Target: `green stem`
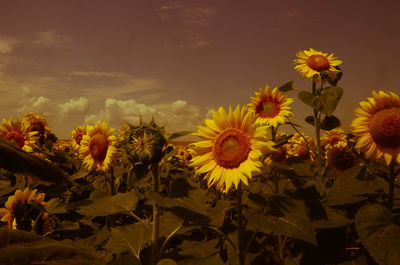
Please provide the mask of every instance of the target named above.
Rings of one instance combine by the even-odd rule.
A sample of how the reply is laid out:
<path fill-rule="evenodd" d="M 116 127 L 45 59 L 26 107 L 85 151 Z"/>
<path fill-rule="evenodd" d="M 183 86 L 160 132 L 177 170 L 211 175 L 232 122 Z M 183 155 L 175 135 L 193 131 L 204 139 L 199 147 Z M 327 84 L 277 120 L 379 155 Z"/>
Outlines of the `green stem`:
<path fill-rule="evenodd" d="M 394 196 L 394 192 L 396 175 L 397 175 L 395 171 L 395 162 L 394 158 L 391 162 L 389 167 L 390 167 L 389 185 L 389 195 L 388 206 L 389 210 L 392 210 L 393 208 Z"/>
<path fill-rule="evenodd" d="M 318 179 L 320 179 L 322 175 L 322 164 L 320 138 L 320 116 L 318 111 L 314 108 L 313 112 L 314 120 L 315 136 L 317 148 L 317 165 L 318 175 Z M 319 97 L 319 96 L 316 90 L 316 83 L 315 79 L 313 79 L 312 84 L 312 93 L 315 97 Z M 321 81 L 321 89 L 322 91 L 323 82 L 323 78 Z"/>
<path fill-rule="evenodd" d="M 153 202 L 153 225 L 151 241 L 151 247 L 152 251 L 151 262 L 152 265 L 156 265 L 158 263 L 159 257 L 159 221 L 159 206 L 155 200 Z M 156 163 L 151 165 L 151 169 L 153 174 L 153 191 L 156 193 L 160 192 L 159 191 L 159 183 L 158 164 Z"/>
<path fill-rule="evenodd" d="M 242 200 L 242 192 L 240 184 L 237 190 L 238 212 L 238 240 L 239 260 L 239 265 L 243 265 L 245 264 L 245 260 L 244 245 L 244 240 L 243 235 L 244 237 L 243 230 L 243 218 L 242 213 L 243 209 Z"/>
<path fill-rule="evenodd" d="M 279 257 L 281 262 L 281 264 L 285 264 L 284 255 L 284 251 L 285 245 L 287 238 L 287 236 L 285 236 L 279 235 L 278 238 Z M 283 240 L 282 238 L 283 236 Z"/>

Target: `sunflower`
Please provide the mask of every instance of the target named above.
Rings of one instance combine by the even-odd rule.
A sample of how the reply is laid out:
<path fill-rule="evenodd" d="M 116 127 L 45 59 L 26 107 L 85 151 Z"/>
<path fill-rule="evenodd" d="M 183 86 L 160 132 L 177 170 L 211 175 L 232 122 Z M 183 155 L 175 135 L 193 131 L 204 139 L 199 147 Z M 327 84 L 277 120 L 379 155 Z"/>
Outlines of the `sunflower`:
<path fill-rule="evenodd" d="M 88 125 L 87 128 L 87 134 L 83 136 L 80 145 L 79 153 L 83 159 L 83 163 L 89 171 L 95 167 L 100 171 L 105 172 L 109 170 L 111 165 L 115 159 L 117 152 L 117 147 L 118 143 L 115 135 L 111 135 L 114 129 L 107 129 L 109 123 L 97 121 L 99 122 L 97 124 L 92 126 Z"/>
<path fill-rule="evenodd" d="M 34 131 L 38 132 L 38 136 L 41 137 L 46 137 L 50 132 L 50 130 L 46 121 L 43 117 L 37 115 L 33 112 L 29 112 L 24 115 L 22 122 L 26 124 L 28 133 L 29 132 L 34 132 Z"/>
<path fill-rule="evenodd" d="M 29 210 L 32 208 L 29 206 L 35 203 L 43 205 L 41 206 L 46 206 L 46 203 L 44 201 L 45 193 L 36 194 L 37 190 L 30 190 L 28 186 L 24 191 L 20 190 L 21 189 L 16 190 L 14 195 L 10 196 L 5 204 L 5 208 L 0 208 L 0 216 L 2 217 L 1 222 L 7 222 L 10 229 L 16 229 L 24 225 L 22 222 L 27 222 L 28 226 L 31 226 L 31 220 L 27 220 L 27 214 L 29 214 Z"/>
<path fill-rule="evenodd" d="M 37 131 L 28 132 L 25 124 L 19 119 L 15 121 L 3 119 L 0 128 L 0 137 L 3 138 L 11 143 L 15 146 L 19 148 L 28 152 L 33 152 L 33 148 L 37 147 L 36 146 L 37 136 Z"/>
<path fill-rule="evenodd" d="M 265 91 L 260 88 L 259 92 L 255 92 L 255 97 L 251 97 L 251 103 L 249 104 L 250 110 L 254 112 L 257 116 L 257 124 L 264 125 L 276 127 L 280 124 L 284 124 L 287 120 L 288 117 L 293 116 L 293 114 L 289 105 L 293 102 L 293 98 L 289 98 L 276 87 L 273 90 L 267 85 Z"/>
<path fill-rule="evenodd" d="M 299 64 L 294 67 L 298 72 L 302 74 L 302 76 L 307 78 L 312 79 L 314 75 L 319 74 L 324 71 L 330 71 L 335 72 L 340 71 L 335 67 L 343 63 L 335 57 L 333 53 L 329 55 L 320 51 L 317 51 L 311 48 L 309 50 L 299 51 L 296 55 L 299 59 L 294 59 L 294 64 Z"/>
<path fill-rule="evenodd" d="M 121 141 L 123 141 L 125 138 L 130 129 L 130 125 L 127 123 L 125 123 L 118 131 L 118 139 Z"/>
<path fill-rule="evenodd" d="M 314 160 L 314 159 L 316 155 L 312 149 L 312 146 L 316 144 L 314 139 L 307 136 L 302 137 L 299 133 L 295 133 L 293 137 L 290 139 L 288 144 L 287 151 L 288 156 L 300 157 L 301 158 L 305 160 L 315 161 Z"/>
<path fill-rule="evenodd" d="M 268 167 L 270 167 L 274 164 L 272 163 L 285 164 L 288 157 L 288 152 L 290 145 L 287 143 L 286 143 L 276 148 L 276 150 L 271 153 L 264 161 L 264 164 Z M 278 140 L 283 137 L 287 137 L 286 133 L 280 133 L 276 135 L 276 139 L 278 139 Z"/>
<path fill-rule="evenodd" d="M 81 141 L 83 137 L 86 133 L 86 128 L 83 126 L 79 126 L 75 128 L 74 128 L 71 133 L 72 147 L 75 150 L 79 150 L 81 143 Z"/>
<path fill-rule="evenodd" d="M 206 173 L 205 178 L 210 188 L 214 184 L 218 190 L 228 192 L 233 184 L 237 189 L 241 180 L 246 186 L 253 173 L 258 172 L 263 165 L 259 160 L 260 156 L 264 153 L 274 151 L 273 147 L 274 143 L 266 140 L 267 126 L 256 127 L 256 122 L 257 116 L 246 107 L 241 108 L 238 104 L 234 111 L 230 106 L 228 114 L 222 106 L 217 111 L 213 111 L 213 119 L 207 119 L 202 122 L 203 126 L 198 126 L 198 133 L 193 134 L 204 140 L 194 143 L 191 147 L 192 158 L 189 165 L 195 168 L 197 174 Z"/>
<path fill-rule="evenodd" d="M 328 168 L 332 170 L 335 175 L 339 175 L 344 171 L 350 168 L 360 165 L 361 161 L 353 154 L 351 150 L 347 148 L 347 143 L 344 141 L 340 141 L 334 145 L 327 146 L 326 151 L 326 159 Z"/>
<path fill-rule="evenodd" d="M 338 144 L 344 143 L 345 147 L 347 144 L 347 136 L 344 130 L 340 128 L 335 128 L 335 129 L 325 132 L 321 139 L 321 144 L 326 148 L 324 149 L 329 149 L 329 148 Z"/>
<path fill-rule="evenodd" d="M 356 108 L 354 111 L 357 117 L 351 122 L 351 132 L 355 137 L 356 142 L 355 147 L 358 150 L 365 153 L 365 157 L 370 159 L 379 160 L 383 157 L 388 166 L 393 160 L 400 163 L 400 100 L 398 95 L 392 92 L 388 92 L 380 91 L 377 93 L 373 90 L 373 97 L 360 103 L 361 108 Z"/>

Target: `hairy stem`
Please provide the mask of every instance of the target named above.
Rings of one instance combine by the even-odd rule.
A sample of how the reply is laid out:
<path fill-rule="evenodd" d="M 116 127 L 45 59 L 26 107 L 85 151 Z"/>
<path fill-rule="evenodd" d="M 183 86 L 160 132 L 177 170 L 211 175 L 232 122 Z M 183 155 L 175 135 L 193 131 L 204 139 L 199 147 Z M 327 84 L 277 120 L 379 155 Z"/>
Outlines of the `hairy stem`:
<path fill-rule="evenodd" d="M 152 251 L 151 262 L 152 265 L 156 265 L 158 263 L 159 257 L 159 216 L 160 218 L 159 211 L 159 207 L 156 201 L 154 199 L 153 204 L 153 225 L 151 241 L 151 247 Z M 159 192 L 159 183 L 158 164 L 156 163 L 151 165 L 151 169 L 153 174 L 153 191 L 157 193 Z"/>

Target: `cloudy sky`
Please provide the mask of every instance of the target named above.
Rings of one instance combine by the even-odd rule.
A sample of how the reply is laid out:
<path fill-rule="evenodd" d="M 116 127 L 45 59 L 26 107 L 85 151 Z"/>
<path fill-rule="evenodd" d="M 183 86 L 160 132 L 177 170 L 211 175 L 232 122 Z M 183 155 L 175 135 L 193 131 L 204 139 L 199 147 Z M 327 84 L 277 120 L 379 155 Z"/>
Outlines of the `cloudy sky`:
<path fill-rule="evenodd" d="M 335 115 L 342 119 L 343 127 L 348 128 L 359 101 L 371 96 L 372 90 L 387 90 L 400 93 L 399 75 L 400 71 L 400 20 L 398 15 L 400 1 L 346 1 L 222 0 L 61 0 L 0 0 L 0 118 L 21 117 L 30 110 L 46 117 L 53 132 L 60 138 L 68 138 L 72 129 L 77 125 L 94 124 L 100 119 L 109 121 L 112 127 L 119 128 L 125 121 L 136 123 L 141 115 L 146 122 L 153 116 L 171 132 L 178 130 L 194 130 L 199 121 L 207 117 L 211 108 L 249 103 L 255 91 L 268 85 L 275 87 L 294 79 L 295 87 L 309 89 L 310 83 L 293 70 L 293 60 L 297 51 L 312 48 L 334 54 L 343 61 L 344 75 L 340 85 L 346 91 Z M 297 100 L 296 92 L 288 95 L 296 99 L 293 108 L 295 112 L 294 121 L 303 125 L 306 132 L 312 133 L 302 119 L 312 111 Z"/>

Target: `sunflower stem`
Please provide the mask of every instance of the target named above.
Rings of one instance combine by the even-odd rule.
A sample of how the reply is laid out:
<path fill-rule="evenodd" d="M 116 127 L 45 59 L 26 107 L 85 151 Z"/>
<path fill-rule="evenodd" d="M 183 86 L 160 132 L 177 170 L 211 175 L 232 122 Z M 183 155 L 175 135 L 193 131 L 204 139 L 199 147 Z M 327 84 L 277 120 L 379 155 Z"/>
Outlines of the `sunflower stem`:
<path fill-rule="evenodd" d="M 152 252 L 151 259 L 151 263 L 152 265 L 156 265 L 158 263 L 159 257 L 159 221 L 160 223 L 159 216 L 159 207 L 156 201 L 154 199 L 153 204 L 153 222 L 151 242 L 151 248 Z M 159 183 L 158 164 L 154 162 L 151 166 L 151 169 L 153 177 L 153 191 L 156 193 L 160 192 L 159 191 Z"/>
<path fill-rule="evenodd" d="M 394 202 L 394 196 L 395 180 L 397 175 L 395 171 L 395 160 L 394 158 L 391 162 L 389 167 L 390 167 L 389 185 L 389 196 L 388 205 L 388 209 L 392 211 Z"/>
<path fill-rule="evenodd" d="M 242 192 L 240 184 L 237 190 L 238 212 L 238 241 L 239 259 L 239 263 L 240 265 L 244 265 L 245 263 L 245 257 L 244 248 L 243 227 L 243 219 L 242 212 L 243 208 L 242 201 Z"/>
<path fill-rule="evenodd" d="M 317 111 L 314 107 L 313 111 L 314 121 L 315 134 L 317 149 L 317 165 L 318 175 L 318 179 L 321 179 L 322 173 L 321 171 L 322 165 L 320 139 L 320 118 L 318 110 Z M 316 90 L 316 82 L 315 78 L 313 78 L 312 85 L 312 94 L 317 97 L 319 97 L 319 95 Z M 323 78 L 321 81 L 321 89 L 322 91 L 323 82 Z"/>

